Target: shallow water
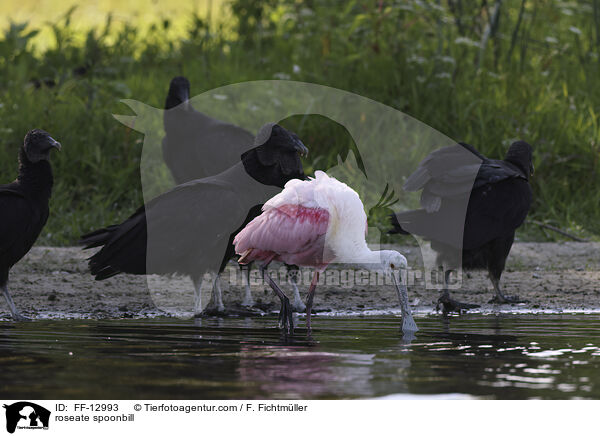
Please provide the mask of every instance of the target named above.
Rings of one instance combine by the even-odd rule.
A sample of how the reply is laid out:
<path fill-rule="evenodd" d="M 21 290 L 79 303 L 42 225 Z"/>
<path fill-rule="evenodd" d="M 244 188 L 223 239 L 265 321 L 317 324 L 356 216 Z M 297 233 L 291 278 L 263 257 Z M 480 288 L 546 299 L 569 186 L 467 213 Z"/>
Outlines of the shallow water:
<path fill-rule="evenodd" d="M 600 314 L 528 315 L 467 315 L 454 317 L 424 316 L 416 318 L 420 330 L 412 341 L 401 336 L 398 317 L 315 317 L 312 340 L 306 339 L 304 329 L 298 329 L 292 339 L 285 339 L 274 326 L 276 321 L 273 317 L 189 320 L 41 321 L 25 323 L 0 322 L 0 398 L 61 399 L 135 399 L 139 398 L 220 399 L 253 398 L 291 399 L 366 398 L 370 397 L 419 398 L 423 395 L 450 394 L 438 398 L 457 398 L 468 397 L 510 399 L 544 398 L 549 399 L 600 398 Z"/>

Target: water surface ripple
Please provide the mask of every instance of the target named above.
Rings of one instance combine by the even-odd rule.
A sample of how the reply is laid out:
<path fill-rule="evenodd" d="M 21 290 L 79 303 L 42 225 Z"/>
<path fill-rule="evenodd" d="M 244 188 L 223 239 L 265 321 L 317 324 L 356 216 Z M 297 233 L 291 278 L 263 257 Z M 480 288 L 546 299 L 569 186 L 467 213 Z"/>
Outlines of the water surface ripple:
<path fill-rule="evenodd" d="M 417 320 L 420 330 L 412 342 L 401 336 L 399 317 L 316 317 L 311 340 L 300 327 L 292 338 L 286 338 L 274 327 L 276 320 L 271 317 L 191 320 L 159 319 L 100 321 L 40 321 L 24 323 L 0 322 L 0 398 L 66 399 L 319 399 L 384 397 L 397 398 L 454 398 L 545 399 L 600 398 L 600 314 L 532 315 L 466 315 L 454 317 L 420 316 Z"/>

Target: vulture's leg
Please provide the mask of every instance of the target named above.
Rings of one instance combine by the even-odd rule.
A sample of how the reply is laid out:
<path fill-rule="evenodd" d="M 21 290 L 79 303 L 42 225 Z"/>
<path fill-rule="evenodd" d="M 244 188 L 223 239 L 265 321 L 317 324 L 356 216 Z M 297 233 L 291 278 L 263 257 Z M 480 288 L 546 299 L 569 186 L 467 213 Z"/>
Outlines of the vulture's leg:
<path fill-rule="evenodd" d="M 438 300 L 436 306 L 436 311 L 439 310 L 440 304 L 442 307 L 442 311 L 445 315 L 450 312 L 456 312 L 461 313 L 461 311 L 481 307 L 477 304 L 463 303 L 455 300 L 451 298 L 448 288 L 448 280 L 452 270 L 446 270 L 444 274 L 444 287 Z"/>
<path fill-rule="evenodd" d="M 8 290 L 7 283 L 4 283 L 2 286 L 3 293 L 7 303 L 9 307 L 9 309 L 14 320 L 19 321 L 29 321 L 30 319 L 20 314 L 16 307 Z"/>
<path fill-rule="evenodd" d="M 492 248 L 494 255 L 489 261 L 488 268 L 488 273 L 496 294 L 490 301 L 490 303 L 513 303 L 526 302 L 525 300 L 521 300 L 518 296 L 505 296 L 500 289 L 500 279 L 505 266 L 506 259 L 510 251 L 515 236 L 510 237 L 497 240 Z"/>
<path fill-rule="evenodd" d="M 213 290 L 211 300 L 212 302 L 208 304 L 213 306 L 217 312 L 225 312 L 225 308 L 222 300 L 221 279 L 220 280 L 221 272 L 217 272 L 214 277 Z"/>
<path fill-rule="evenodd" d="M 251 293 L 250 282 L 250 273 L 251 265 L 240 265 L 242 273 L 242 281 L 244 281 L 244 276 L 246 280 L 244 284 L 245 286 L 245 292 L 244 297 L 242 302 L 242 306 L 246 307 L 250 307 L 254 306 L 255 302 L 253 298 Z"/>
<path fill-rule="evenodd" d="M 307 336 L 310 336 L 312 331 L 311 324 L 311 313 L 314 299 L 314 295 L 319 278 L 319 272 L 315 271 L 310 285 L 307 297 L 306 304 L 306 318 Z"/>
<path fill-rule="evenodd" d="M 496 295 L 488 303 L 525 303 L 528 301 L 519 298 L 518 296 L 507 296 L 502 293 L 499 283 L 500 281 L 500 276 L 493 275 L 490 271 L 490 279 L 493 285 Z"/>
<path fill-rule="evenodd" d="M 198 278 L 193 278 L 194 290 L 194 317 L 201 317 L 203 308 L 202 305 L 202 285 L 203 281 L 202 277 Z"/>
<path fill-rule="evenodd" d="M 210 300 L 206 306 L 201 312 L 201 315 L 210 316 L 220 316 L 225 314 L 225 308 L 222 300 L 221 279 L 221 272 L 213 273 L 215 272 L 211 273 L 212 277 L 212 286 Z"/>
<path fill-rule="evenodd" d="M 279 322 L 280 328 L 283 328 L 286 333 L 289 334 L 293 332 L 293 315 L 288 297 L 287 297 L 267 272 L 267 268 L 270 262 L 270 260 L 262 264 L 260 268 L 263 278 L 267 280 L 270 286 L 279 298 L 281 302 L 281 307 L 279 317 Z"/>
<path fill-rule="evenodd" d="M 294 265 L 287 265 L 287 275 L 292 286 L 293 292 L 293 301 L 291 306 L 294 311 L 301 312 L 305 311 L 306 307 L 304 303 L 301 298 L 297 284 L 298 280 L 299 272 L 299 268 Z"/>

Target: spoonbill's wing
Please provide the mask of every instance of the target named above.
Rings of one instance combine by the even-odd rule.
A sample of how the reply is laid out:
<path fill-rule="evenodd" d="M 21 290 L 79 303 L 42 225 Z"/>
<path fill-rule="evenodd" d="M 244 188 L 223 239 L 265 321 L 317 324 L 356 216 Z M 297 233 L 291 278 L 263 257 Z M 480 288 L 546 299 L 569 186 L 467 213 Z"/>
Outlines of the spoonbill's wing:
<path fill-rule="evenodd" d="M 248 224 L 234 239 L 236 253 L 242 255 L 239 263 L 246 263 L 253 260 L 266 260 L 273 256 L 277 260 L 301 266 L 318 266 L 324 264 L 324 244 L 329 222 L 329 214 L 326 209 L 305 207 L 301 205 L 283 205 L 276 207 L 267 207 L 263 213 Z"/>

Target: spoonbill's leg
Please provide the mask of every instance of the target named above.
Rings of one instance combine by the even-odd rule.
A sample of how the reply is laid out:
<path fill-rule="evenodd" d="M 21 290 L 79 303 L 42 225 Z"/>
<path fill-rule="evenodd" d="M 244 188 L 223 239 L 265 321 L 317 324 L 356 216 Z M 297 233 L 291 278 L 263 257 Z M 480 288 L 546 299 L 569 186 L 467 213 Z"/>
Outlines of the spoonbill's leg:
<path fill-rule="evenodd" d="M 314 299 L 314 295 L 319 278 L 319 272 L 315 271 L 312 278 L 307 297 L 306 304 L 306 319 L 307 335 L 310 336 L 312 330 L 311 327 L 311 313 Z"/>
<path fill-rule="evenodd" d="M 500 277 L 493 276 L 490 272 L 490 279 L 493 285 L 496 294 L 490 301 L 490 303 L 525 303 L 528 301 L 519 298 L 518 296 L 507 296 L 503 294 L 499 285 Z"/>
<path fill-rule="evenodd" d="M 242 302 L 242 306 L 248 307 L 252 307 L 255 303 L 252 296 L 251 292 L 250 283 L 250 273 L 251 265 L 244 265 L 240 267 L 242 271 L 242 281 L 244 281 L 244 276 L 246 280 L 244 284 L 245 286 L 245 292 L 244 297 Z"/>
<path fill-rule="evenodd" d="M 15 305 L 13 300 L 9 293 L 7 285 L 7 283 L 5 283 L 2 287 L 3 293 L 7 303 L 9 307 L 9 309 L 14 320 L 19 321 L 29 321 L 30 319 L 20 314 Z"/>
<path fill-rule="evenodd" d="M 448 280 L 452 270 L 445 270 L 444 277 L 444 287 L 442 290 L 441 295 L 437 302 L 436 307 L 436 311 L 439 310 L 440 304 L 442 307 L 442 311 L 445 315 L 450 312 L 456 312 L 461 313 L 461 311 L 481 307 L 477 304 L 463 303 L 458 301 L 451 298 L 449 293 L 448 286 Z"/>
<path fill-rule="evenodd" d="M 292 286 L 293 292 L 293 301 L 291 306 L 294 311 L 301 312 L 305 311 L 306 307 L 304 303 L 301 298 L 297 284 L 299 273 L 299 268 L 294 265 L 287 265 L 287 275 Z"/>
<path fill-rule="evenodd" d="M 274 281 L 267 273 L 267 268 L 270 262 L 270 260 L 264 263 L 260 268 L 263 278 L 267 280 L 270 286 L 279 298 L 281 302 L 281 307 L 279 317 L 279 321 L 280 327 L 284 329 L 287 334 L 293 333 L 293 315 L 288 298 Z"/>

